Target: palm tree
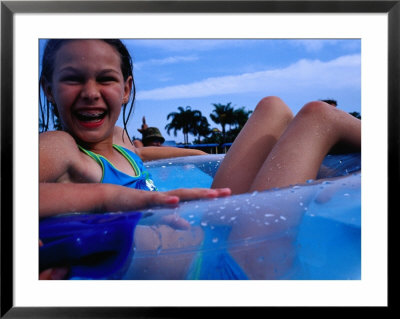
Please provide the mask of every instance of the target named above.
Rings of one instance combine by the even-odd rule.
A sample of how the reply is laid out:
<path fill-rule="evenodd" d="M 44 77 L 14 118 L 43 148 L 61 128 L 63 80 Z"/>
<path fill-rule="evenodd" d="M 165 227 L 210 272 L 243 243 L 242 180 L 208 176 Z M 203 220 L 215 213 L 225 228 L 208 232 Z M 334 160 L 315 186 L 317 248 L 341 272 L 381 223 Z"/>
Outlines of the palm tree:
<path fill-rule="evenodd" d="M 202 120 L 202 115 L 200 111 L 196 110 L 192 110 L 190 106 L 186 106 L 186 108 L 179 106 L 178 108 L 179 112 L 172 112 L 168 114 L 167 119 L 168 120 L 172 117 L 172 121 L 165 126 L 168 134 L 169 134 L 171 130 L 174 130 L 174 136 L 177 136 L 177 131 L 182 130 L 184 137 L 184 144 L 189 144 L 188 135 L 190 133 L 197 136 L 198 132 L 198 127 Z"/>
<path fill-rule="evenodd" d="M 230 101 L 228 104 L 224 105 L 219 103 L 215 104 L 212 104 L 215 108 L 210 115 L 210 117 L 216 124 L 220 124 L 222 128 L 222 133 L 223 141 L 225 141 L 226 133 L 226 125 L 231 125 L 233 124 L 234 114 L 233 116 L 234 110 L 232 106 Z"/>
<path fill-rule="evenodd" d="M 358 112 L 352 111 L 354 112 L 349 112 L 349 114 L 361 120 L 361 114 Z"/>
<path fill-rule="evenodd" d="M 248 111 L 243 107 L 240 108 L 233 111 L 233 128 L 229 130 L 226 134 L 226 136 L 227 140 L 224 142 L 233 142 L 236 138 L 246 123 L 252 111 Z"/>
<path fill-rule="evenodd" d="M 203 116 L 199 119 L 199 120 L 197 124 L 196 130 L 199 137 L 199 142 L 200 140 L 200 138 L 203 137 L 205 138 L 211 134 L 210 124 L 208 122 L 207 118 Z"/>
<path fill-rule="evenodd" d="M 247 111 L 246 112 L 245 107 L 241 107 L 241 108 L 234 110 L 233 117 L 233 124 L 237 126 L 235 127 L 240 130 L 241 130 L 246 123 L 250 116 L 252 112 L 251 110 Z"/>

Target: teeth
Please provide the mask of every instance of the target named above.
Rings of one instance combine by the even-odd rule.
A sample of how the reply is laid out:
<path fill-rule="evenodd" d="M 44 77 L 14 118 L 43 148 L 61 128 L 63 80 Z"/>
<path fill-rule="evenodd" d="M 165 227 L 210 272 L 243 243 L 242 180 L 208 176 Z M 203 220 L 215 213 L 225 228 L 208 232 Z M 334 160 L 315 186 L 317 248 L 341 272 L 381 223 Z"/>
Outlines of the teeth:
<path fill-rule="evenodd" d="M 78 112 L 79 115 L 91 117 L 96 117 L 101 115 L 105 113 L 103 112 L 99 112 L 101 111 L 95 112 L 89 112 L 81 111 L 83 112 Z"/>
<path fill-rule="evenodd" d="M 80 111 L 76 113 L 77 117 L 81 120 L 87 121 L 94 120 L 98 120 L 105 116 L 105 112 L 99 111 Z"/>

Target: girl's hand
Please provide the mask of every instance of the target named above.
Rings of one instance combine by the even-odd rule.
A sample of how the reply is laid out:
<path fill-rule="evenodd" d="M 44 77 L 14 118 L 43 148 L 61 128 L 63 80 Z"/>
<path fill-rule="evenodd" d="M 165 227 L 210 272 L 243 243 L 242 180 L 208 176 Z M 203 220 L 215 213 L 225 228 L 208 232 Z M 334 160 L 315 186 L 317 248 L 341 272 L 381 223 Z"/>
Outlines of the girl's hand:
<path fill-rule="evenodd" d="M 185 200 L 190 200 L 204 198 L 213 198 L 225 196 L 229 196 L 231 194 L 231 190 L 229 188 L 215 189 L 210 189 L 194 188 L 192 189 L 179 189 L 171 191 L 166 192 L 170 197 L 171 204 L 174 204 L 175 199 L 179 201 Z M 162 223 L 171 227 L 175 229 L 182 230 L 186 230 L 190 228 L 190 223 L 184 219 L 178 216 L 174 215 L 167 215 L 162 218 Z"/>
<path fill-rule="evenodd" d="M 231 192 L 230 188 L 212 189 L 202 188 L 178 189 L 165 192 L 154 192 L 138 190 L 134 190 L 123 187 L 117 187 L 119 186 L 113 188 L 113 192 L 106 192 L 109 196 L 108 199 L 104 197 L 104 206 L 101 211 L 124 211 L 147 208 L 152 206 L 169 205 L 176 205 L 181 201 L 229 196 Z"/>
<path fill-rule="evenodd" d="M 211 198 L 222 197 L 231 195 L 231 190 L 228 188 L 213 189 L 197 188 L 192 188 L 188 189 L 178 189 L 170 191 L 164 192 L 170 196 L 175 196 L 179 198 L 179 201 L 186 200 L 190 200 L 206 198 Z"/>
<path fill-rule="evenodd" d="M 42 271 L 39 275 L 39 280 L 58 280 L 65 279 L 67 275 L 69 270 L 68 267 L 58 267 L 54 268 L 50 268 Z M 43 242 L 39 239 L 39 247 L 43 246 Z"/>
<path fill-rule="evenodd" d="M 89 183 L 39 183 L 39 206 L 40 218 L 64 213 L 75 212 L 111 212 L 139 210 L 155 206 L 170 205 L 177 205 L 180 201 L 228 196 L 231 194 L 231 190 L 226 188 L 216 189 L 198 188 L 186 189 L 180 189 L 164 192 L 153 192 L 129 188 L 111 184 Z"/>

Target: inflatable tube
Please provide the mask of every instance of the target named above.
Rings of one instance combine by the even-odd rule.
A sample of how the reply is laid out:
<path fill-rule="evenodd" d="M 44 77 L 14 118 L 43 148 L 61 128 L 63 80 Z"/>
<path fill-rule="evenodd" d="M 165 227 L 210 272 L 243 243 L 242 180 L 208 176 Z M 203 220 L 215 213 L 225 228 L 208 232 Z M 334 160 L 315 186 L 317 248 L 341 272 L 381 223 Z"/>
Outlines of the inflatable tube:
<path fill-rule="evenodd" d="M 40 249 L 40 269 L 66 264 L 71 266 L 70 279 L 295 279 L 361 279 L 361 154 L 341 155 L 328 155 L 322 164 L 317 180 L 285 188 L 215 199 L 184 202 L 175 207 L 162 207 L 150 209 L 140 212 L 95 214 L 74 214 L 40 220 L 40 237 L 45 244 Z M 148 162 L 146 165 L 160 191 L 183 187 L 208 187 L 224 155 L 204 155 Z M 192 226 L 187 230 L 177 230 L 168 225 L 171 218 L 184 218 Z"/>
<path fill-rule="evenodd" d="M 120 277 L 130 262 L 130 258 L 133 254 L 132 250 L 135 226 L 142 215 L 139 211 L 130 213 L 108 214 L 70 214 L 57 217 L 44 219 L 39 224 L 39 230 L 40 238 L 44 245 L 40 247 L 39 270 L 41 271 L 48 268 L 68 265 L 70 268 L 69 277 L 84 277 L 94 279 L 108 278 L 111 279 Z"/>

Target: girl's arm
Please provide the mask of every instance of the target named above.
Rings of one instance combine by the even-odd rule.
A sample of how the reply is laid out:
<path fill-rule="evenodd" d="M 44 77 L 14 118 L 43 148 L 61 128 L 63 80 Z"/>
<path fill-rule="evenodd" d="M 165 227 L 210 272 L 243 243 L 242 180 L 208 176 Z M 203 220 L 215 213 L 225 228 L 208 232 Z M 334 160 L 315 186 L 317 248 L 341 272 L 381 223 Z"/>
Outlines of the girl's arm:
<path fill-rule="evenodd" d="M 162 205 L 174 205 L 183 200 L 188 200 L 204 198 L 212 198 L 231 195 L 230 189 L 207 189 L 201 188 L 185 189 L 181 189 L 165 192 L 154 192 L 139 190 L 111 184 L 89 183 L 40 183 L 39 188 L 39 213 L 40 217 L 45 217 L 58 214 L 70 212 L 110 212 L 139 210 L 148 207 Z"/>
<path fill-rule="evenodd" d="M 61 131 L 52 131 L 48 132 L 42 133 L 39 136 L 39 182 L 67 182 L 70 178 L 70 173 L 78 166 L 82 166 L 82 171 L 87 170 L 83 166 L 82 156 L 74 139 L 68 133 Z"/>
<path fill-rule="evenodd" d="M 168 158 L 184 156 L 201 155 L 206 155 L 207 153 L 200 150 L 194 149 L 184 149 L 176 147 L 169 147 L 165 146 L 159 147 L 136 147 L 130 142 L 129 138 L 123 129 L 119 126 L 115 126 L 114 130 L 113 141 L 114 143 L 122 146 L 131 150 L 140 156 L 143 161 L 147 161 Z"/>
<path fill-rule="evenodd" d="M 74 140 L 67 132 L 49 132 L 40 134 L 39 197 L 39 212 L 41 217 L 71 212 L 106 212 L 135 210 L 157 205 L 177 204 L 181 200 L 185 200 L 205 198 L 211 198 L 230 195 L 230 189 L 217 189 L 213 190 L 204 188 L 184 189 L 173 190 L 165 193 L 144 191 L 111 184 L 92 183 L 86 182 L 91 180 L 92 169 L 88 166 L 92 161 L 85 161 L 84 155 L 79 150 Z"/>
<path fill-rule="evenodd" d="M 140 156 L 143 161 L 147 161 L 160 159 L 176 157 L 185 156 L 202 155 L 206 155 L 207 153 L 200 150 L 194 149 L 185 149 L 174 147 L 153 147 L 149 146 L 149 147 L 136 148 L 136 153 Z"/>

